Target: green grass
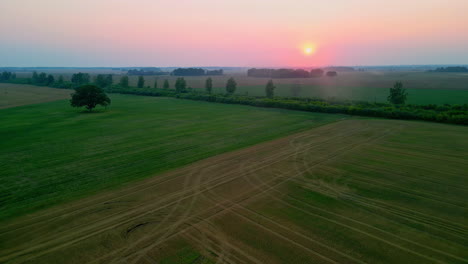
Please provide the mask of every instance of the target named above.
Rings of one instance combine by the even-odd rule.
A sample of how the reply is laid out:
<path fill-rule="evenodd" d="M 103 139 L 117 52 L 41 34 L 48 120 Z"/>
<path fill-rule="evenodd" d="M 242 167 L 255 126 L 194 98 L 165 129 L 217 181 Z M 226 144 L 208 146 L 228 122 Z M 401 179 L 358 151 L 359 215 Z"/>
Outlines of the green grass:
<path fill-rule="evenodd" d="M 452 73 L 401 72 L 345 72 L 339 73 L 338 77 L 332 78 L 325 77 L 319 78 L 293 79 L 273 79 L 276 86 L 275 95 L 280 96 L 292 96 L 291 87 L 294 83 L 300 83 L 302 89 L 299 95 L 305 97 L 318 97 L 324 99 L 335 98 L 341 100 L 355 100 L 375 102 L 386 102 L 390 87 L 397 81 L 402 81 L 409 94 L 407 103 L 416 104 L 463 104 L 468 103 L 468 74 Z M 213 91 L 217 93 L 225 93 L 225 85 L 228 78 L 233 76 L 238 84 L 236 94 L 247 94 L 255 96 L 265 96 L 265 88 L 268 78 L 259 78 L 247 77 L 245 73 L 227 73 L 223 76 L 213 76 Z M 200 77 L 186 76 L 187 85 L 196 89 L 204 89 L 204 83 L 207 77 Z M 155 78 L 159 79 L 160 88 L 164 79 L 169 79 L 172 89 L 176 76 L 144 76 L 147 81 L 145 85 L 153 86 Z M 136 86 L 138 76 L 131 76 L 130 84 Z"/>
<path fill-rule="evenodd" d="M 468 145 L 467 131 L 466 127 L 410 122 L 400 122 L 401 129 L 377 144 L 364 144 L 357 150 L 315 167 L 311 167 L 305 178 L 299 182 L 291 182 L 280 191 L 285 196 L 276 201 L 264 201 L 253 207 L 258 212 L 279 222 L 297 227 L 306 236 L 315 238 L 339 251 L 354 256 L 367 263 L 426 263 L 437 260 L 447 263 L 465 263 L 467 259 L 466 217 L 468 204 L 468 191 L 465 185 L 468 168 L 468 153 L 466 149 Z"/>
<path fill-rule="evenodd" d="M 67 100 L 25 106 L 0 110 L 2 121 L 0 125 L 0 137 L 4 139 L 0 143 L 0 177 L 2 181 L 0 193 L 0 220 L 27 213 L 62 202 L 81 197 L 134 180 L 140 179 L 202 159 L 228 151 L 244 147 L 340 119 L 345 116 L 309 113 L 274 109 L 264 109 L 245 106 L 217 104 L 173 99 L 136 96 L 112 95 L 112 106 L 106 111 L 99 111 L 95 113 L 84 113 L 70 107 Z"/>
<path fill-rule="evenodd" d="M 214 262 L 255 263 L 466 263 L 468 258 L 468 231 L 467 226 L 468 190 L 465 183 L 468 166 L 468 141 L 466 127 L 422 122 L 374 119 L 353 119 L 335 122 L 280 139 L 208 159 L 164 175 L 135 183 L 122 188 L 15 219 L 0 226 L 0 261 L 7 263 L 82 263 L 97 261 L 104 263 L 150 261 L 165 263 L 210 263 Z M 170 104 L 158 104 L 166 107 L 183 108 L 198 107 L 191 112 L 192 117 L 204 108 L 200 103 L 181 101 Z M 226 112 L 225 105 L 211 104 L 216 110 Z M 94 148 L 104 152 L 109 147 L 102 143 Z M 134 97 L 115 97 L 115 101 L 122 100 L 139 99 Z M 143 115 L 137 119 L 148 123 L 148 117 Z M 160 98 L 146 102 L 173 101 Z M 48 165 L 49 174 L 54 172 L 55 166 Z M 149 160 L 155 160 L 150 153 L 145 153 Z M 127 166 L 133 165 L 121 156 Z M 180 126 L 171 131 L 184 131 Z M 113 157 L 113 153 L 103 153 L 107 157 Z M 95 167 L 103 167 L 102 163 L 95 163 Z M 89 117 L 80 115 L 82 121 Z"/>
<path fill-rule="evenodd" d="M 70 96 L 71 90 L 66 90 L 56 89 L 45 87 L 41 87 L 29 85 L 20 85 L 16 84 L 0 83 L 0 109 L 24 105 L 44 102 L 57 100 L 67 98 Z"/>
<path fill-rule="evenodd" d="M 349 100 L 376 102 L 388 102 L 387 99 L 390 89 L 370 87 L 351 87 L 347 86 L 339 87 L 331 86 L 329 87 L 316 85 L 312 86 L 306 86 L 302 86 L 300 96 L 307 97 L 316 97 L 326 99 Z M 468 90 L 442 89 L 407 89 L 408 95 L 407 104 L 464 104 L 468 102 Z M 238 88 L 237 93 L 240 94 L 246 94 L 254 96 L 265 96 L 265 89 L 264 85 L 259 85 L 257 86 L 242 86 Z M 291 97 L 292 95 L 289 84 L 276 84 L 275 96 L 280 96 Z M 218 92 L 222 92 L 222 89 L 214 89 Z"/>

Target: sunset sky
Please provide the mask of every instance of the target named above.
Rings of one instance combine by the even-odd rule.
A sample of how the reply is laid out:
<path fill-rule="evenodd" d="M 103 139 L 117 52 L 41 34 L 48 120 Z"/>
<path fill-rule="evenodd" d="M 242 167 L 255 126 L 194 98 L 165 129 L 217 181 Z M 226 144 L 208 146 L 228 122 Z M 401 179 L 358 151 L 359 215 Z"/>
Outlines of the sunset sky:
<path fill-rule="evenodd" d="M 333 65 L 391 65 L 414 64 L 468 64 L 468 0 L 333 0 L 323 1 L 301 0 L 163 0 L 1 0 L 0 11 L 0 66 L 246 66 L 295 67 Z"/>

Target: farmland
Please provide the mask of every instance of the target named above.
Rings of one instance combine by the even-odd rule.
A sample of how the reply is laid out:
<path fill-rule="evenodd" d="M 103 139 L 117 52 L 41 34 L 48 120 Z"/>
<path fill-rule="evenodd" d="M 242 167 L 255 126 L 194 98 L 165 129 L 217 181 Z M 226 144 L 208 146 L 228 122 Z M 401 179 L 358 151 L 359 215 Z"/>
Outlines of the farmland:
<path fill-rule="evenodd" d="M 53 205 L 105 189 L 118 186 L 130 181 L 140 179 L 227 151 L 237 149 L 344 118 L 344 116 L 307 113 L 272 109 L 258 109 L 244 106 L 222 105 L 165 98 L 112 95 L 112 106 L 107 110 L 89 114 L 70 107 L 68 100 L 32 105 L 0 110 L 2 121 L 0 128 L 0 136 L 5 139 L 0 142 L 0 155 L 1 201 L 0 220 Z M 32 87 L 38 91 L 49 88 Z M 69 90 L 49 89 L 60 92 Z"/>
<path fill-rule="evenodd" d="M 466 220 L 468 196 L 466 181 L 468 140 L 466 127 L 418 122 L 365 119 L 343 120 L 304 130 L 295 134 L 202 160 L 114 190 L 107 191 L 73 202 L 51 208 L 4 223 L 0 228 L 0 262 L 5 263 L 270 263 L 466 263 L 468 258 L 467 241 L 468 226 Z M 61 105 L 44 104 L 46 111 Z M 175 104 L 194 103 L 181 100 Z"/>
<path fill-rule="evenodd" d="M 388 88 L 392 87 L 395 81 L 399 81 L 403 82 L 408 91 L 408 103 L 415 104 L 463 104 L 468 102 L 468 75 L 464 74 L 439 74 L 420 72 L 401 72 L 397 73 L 391 72 L 344 72 L 333 78 L 324 77 L 320 78 L 294 79 L 273 79 L 276 86 L 275 95 L 288 97 L 293 95 L 290 89 L 294 86 L 300 86 L 300 90 L 299 96 L 306 97 L 316 97 L 324 99 L 353 100 L 376 102 L 387 102 Z M 260 78 L 248 77 L 238 73 L 232 73 L 238 84 L 237 94 L 246 94 L 256 96 L 265 96 L 265 86 L 268 80 L 267 78 Z M 230 76 L 228 72 L 225 76 L 213 76 L 214 87 L 213 91 L 217 93 L 224 93 L 226 81 Z M 188 85 L 196 89 L 203 89 L 206 77 L 186 77 Z M 148 85 L 152 86 L 154 77 L 145 77 L 149 80 Z M 160 86 L 165 76 L 159 76 Z M 172 84 L 175 80 L 172 78 L 168 78 Z M 132 81 L 136 84 L 136 76 Z"/>
<path fill-rule="evenodd" d="M 44 102 L 57 100 L 61 99 L 68 98 L 71 92 L 66 90 L 62 90 L 44 87 L 40 87 L 29 85 L 17 85 L 2 83 L 0 83 L 0 109 L 5 108 Z"/>
<path fill-rule="evenodd" d="M 413 71 L 371 71 L 367 72 L 340 72 L 338 77 L 332 78 L 327 77 L 299 79 L 273 79 L 276 86 L 275 95 L 280 96 L 294 96 L 290 89 L 294 86 L 300 86 L 300 97 L 316 97 L 324 99 L 353 100 L 376 102 L 386 102 L 389 88 L 397 81 L 402 81 L 408 92 L 408 103 L 413 104 L 464 104 L 468 102 L 468 74 L 462 73 L 433 73 Z M 225 93 L 225 85 L 228 78 L 234 77 L 238 84 L 236 94 L 258 96 L 265 96 L 265 88 L 268 78 L 247 77 L 245 71 L 226 71 L 224 76 L 212 76 L 213 82 L 213 92 L 218 93 Z M 153 87 L 154 82 L 157 78 L 161 88 L 164 80 L 168 79 L 172 89 L 177 76 L 145 76 L 145 86 Z M 199 90 L 203 90 L 206 77 L 194 76 L 185 77 L 189 87 Z M 120 76 L 126 72 L 117 71 L 87 70 L 92 76 L 101 73 L 114 74 L 114 83 L 118 83 Z M 72 73 L 76 73 L 78 69 L 67 72 L 47 71 L 55 76 L 62 75 L 68 80 Z M 136 87 L 138 76 L 130 76 L 130 85 Z M 18 73 L 18 77 L 31 77 L 31 72 Z"/>
<path fill-rule="evenodd" d="M 193 101 L 170 98 L 111 94 L 112 104 L 107 108 L 98 108 L 93 114 L 70 108 L 67 98 L 70 91 L 33 86 L 5 84 L 11 103 L 24 97 L 34 99 L 6 105 L 1 111 L 0 137 L 7 139 L 0 142 L 0 176 L 2 180 L 0 202 L 0 263 L 348 263 L 466 263 L 468 259 L 468 191 L 466 184 L 468 149 L 467 127 L 423 122 L 387 120 Z"/>
<path fill-rule="evenodd" d="M 416 1 L 295 1 L 267 0 L 186 1 L 110 0 L 88 1 L 71 0 L 20 1 L 6 0 L 0 6 L 0 215 L 0 264 L 468 264 L 468 15 L 468 0 Z"/>

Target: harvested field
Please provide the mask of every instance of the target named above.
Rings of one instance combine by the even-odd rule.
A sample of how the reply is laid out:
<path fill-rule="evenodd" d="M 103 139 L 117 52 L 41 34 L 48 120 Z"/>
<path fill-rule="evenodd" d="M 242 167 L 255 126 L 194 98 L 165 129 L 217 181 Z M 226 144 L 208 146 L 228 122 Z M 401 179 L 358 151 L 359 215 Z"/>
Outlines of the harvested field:
<path fill-rule="evenodd" d="M 0 109 L 13 107 L 31 104 L 35 104 L 45 102 L 53 101 L 68 98 L 73 91 L 69 90 L 57 89 L 45 87 L 41 87 L 29 85 L 22 85 L 14 84 L 0 83 Z"/>
<path fill-rule="evenodd" d="M 117 191 L 109 191 L 68 204 L 45 210 L 4 223 L 0 228 L 0 262 L 5 263 L 458 263 L 468 262 L 468 243 L 466 170 L 468 171 L 466 127 L 416 122 L 377 120 L 348 120 L 330 124 L 252 147 L 212 157 L 128 186 Z"/>

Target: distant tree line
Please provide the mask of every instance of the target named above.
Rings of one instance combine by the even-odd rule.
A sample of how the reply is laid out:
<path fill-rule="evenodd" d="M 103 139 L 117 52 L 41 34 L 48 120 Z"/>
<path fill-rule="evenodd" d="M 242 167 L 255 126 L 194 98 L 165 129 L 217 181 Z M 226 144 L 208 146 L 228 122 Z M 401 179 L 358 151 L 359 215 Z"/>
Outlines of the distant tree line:
<path fill-rule="evenodd" d="M 171 73 L 162 71 L 158 68 L 143 68 L 141 69 L 134 69 L 128 70 L 127 74 L 131 76 L 132 75 L 144 76 L 153 75 L 168 75 Z"/>
<path fill-rule="evenodd" d="M 218 69 L 220 70 L 207 70 L 205 74 L 205 75 L 210 76 L 214 76 L 218 75 L 220 76 L 224 74 L 224 73 L 223 69 Z"/>
<path fill-rule="evenodd" d="M 331 77 L 336 77 L 338 75 L 336 71 L 328 71 L 326 74 L 326 76 Z"/>
<path fill-rule="evenodd" d="M 252 68 L 247 71 L 247 75 L 250 77 L 276 78 L 308 78 L 321 77 L 324 75 L 325 71 L 321 69 L 314 69 L 310 71 L 311 72 L 301 69 L 260 69 Z M 337 71 L 330 71 L 326 73 L 326 76 L 333 77 L 337 76 Z"/>
<path fill-rule="evenodd" d="M 80 86 L 91 83 L 90 82 L 90 76 L 88 73 L 84 73 L 78 72 L 80 73 L 73 74 L 71 78 L 71 81 L 74 86 Z"/>
<path fill-rule="evenodd" d="M 98 87 L 103 88 L 111 86 L 113 83 L 113 75 L 111 74 L 98 74 L 95 78 L 94 82 Z"/>
<path fill-rule="evenodd" d="M 312 69 L 310 72 L 310 77 L 319 77 L 323 76 L 325 71 L 322 69 Z"/>
<path fill-rule="evenodd" d="M 332 66 L 330 67 L 325 67 L 324 70 L 327 71 L 346 72 L 352 72 L 356 71 L 356 69 L 352 67 L 340 66 Z"/>
<path fill-rule="evenodd" d="M 16 73 L 8 72 L 7 71 L 3 71 L 0 75 L 0 82 L 8 81 L 16 79 Z"/>
<path fill-rule="evenodd" d="M 55 78 L 53 75 L 49 74 L 48 75 L 44 72 L 38 74 L 36 71 L 34 71 L 32 76 L 31 83 L 37 85 L 43 86 L 47 86 L 51 85 L 55 82 Z"/>
<path fill-rule="evenodd" d="M 451 73 L 466 73 L 468 72 L 468 68 L 466 67 L 457 66 L 455 67 L 441 67 L 434 70 L 429 70 L 429 72 L 434 72 Z"/>
<path fill-rule="evenodd" d="M 90 79 L 90 75 L 86 73 L 77 73 L 72 75 L 69 81 L 66 81 L 62 75 L 58 76 L 58 78 L 51 74 L 48 74 L 44 72 L 38 73 L 35 70 L 30 78 L 18 78 L 13 73 L 8 82 L 12 83 L 21 84 L 29 84 L 41 86 L 51 86 L 49 87 L 68 89 L 91 83 Z M 97 76 L 95 80 L 101 80 L 101 77 Z"/>
<path fill-rule="evenodd" d="M 175 69 L 171 74 L 175 76 L 208 76 L 219 75 L 223 75 L 224 73 L 222 69 L 216 70 L 205 70 L 201 68 L 177 68 L 179 69 Z"/>

